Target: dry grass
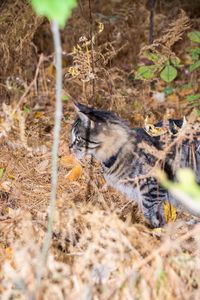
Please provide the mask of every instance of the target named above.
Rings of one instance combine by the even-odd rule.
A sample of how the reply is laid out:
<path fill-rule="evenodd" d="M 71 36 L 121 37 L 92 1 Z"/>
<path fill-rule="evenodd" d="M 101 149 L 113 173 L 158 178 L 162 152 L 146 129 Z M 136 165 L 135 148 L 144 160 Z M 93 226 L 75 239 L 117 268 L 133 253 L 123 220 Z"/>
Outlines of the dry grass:
<path fill-rule="evenodd" d="M 113 4 L 115 13 L 114 17 L 107 0 L 101 11 L 97 3 L 96 11 L 100 10 L 101 14 L 94 13 L 94 18 L 97 23 L 97 28 L 94 33 L 96 38 L 93 55 L 96 61 L 94 70 L 92 64 L 91 42 L 68 59 L 68 55 L 64 56 L 64 95 L 68 95 L 70 101 L 64 102 L 64 114 L 59 152 L 60 156 L 59 178 L 57 204 L 53 232 L 53 240 L 40 289 L 35 292 L 36 278 L 40 251 L 47 224 L 47 208 L 49 203 L 52 132 L 54 108 L 54 80 L 55 72 L 51 56 L 45 57 L 41 64 L 35 63 L 35 70 L 39 65 L 36 82 L 22 89 L 17 100 L 24 95 L 20 107 L 14 97 L 11 106 L 5 106 L 1 114 L 1 147 L 0 166 L 4 171 L 0 181 L 0 275 L 1 285 L 0 289 L 1 299 L 28 299 L 35 293 L 37 299 L 142 299 L 146 300 L 159 299 L 199 299 L 200 285 L 200 225 L 195 223 L 195 218 L 185 214 L 179 214 L 177 222 L 169 224 L 159 231 L 149 229 L 137 209 L 121 195 L 111 189 L 105 190 L 100 167 L 95 163 L 85 162 L 81 176 L 75 181 L 70 181 L 67 176 L 74 163 L 62 165 L 62 157 L 70 155 L 68 149 L 71 124 L 74 118 L 74 112 L 70 99 L 78 99 L 108 109 L 112 109 L 130 121 L 132 125 L 143 125 L 144 117 L 153 110 L 156 120 L 161 119 L 168 109 L 173 108 L 173 117 L 179 117 L 188 113 L 185 98 L 177 93 L 178 101 L 167 99 L 164 104 L 158 104 L 151 96 L 152 91 L 149 84 L 134 83 L 129 76 L 141 44 L 146 44 L 147 19 L 148 13 L 144 5 L 136 1 L 130 5 L 126 0 L 123 5 Z M 75 11 L 73 16 L 63 34 L 63 47 L 69 54 L 82 36 L 87 36 L 88 42 L 87 3 L 83 3 L 81 9 Z M 68 38 L 72 24 L 77 26 L 77 33 L 74 39 Z M 69 73 L 70 67 L 76 67 L 80 72 L 75 74 Z M 104 22 L 104 30 L 98 33 L 98 23 Z M 95 77 L 95 99 L 91 100 L 94 79 Z M 159 15 L 159 23 L 166 20 L 165 16 Z M 30 109 L 28 113 L 22 109 L 24 104 Z M 135 12 L 142 17 L 137 20 Z M 133 39 L 137 48 L 132 44 Z"/>
<path fill-rule="evenodd" d="M 174 20 L 164 32 L 162 36 L 162 37 L 159 38 L 154 40 L 153 44 L 148 46 L 144 46 L 141 50 L 141 54 L 142 53 L 146 50 L 150 50 L 156 53 L 163 54 L 167 56 L 167 57 L 171 55 L 172 53 L 172 46 L 176 43 L 181 39 L 182 39 L 183 35 L 190 27 L 190 21 L 185 12 L 183 11 L 182 10 L 176 20 Z"/>
<path fill-rule="evenodd" d="M 37 61 L 37 49 L 33 46 L 32 40 L 37 29 L 43 21 L 43 18 L 37 17 L 26 0 L 19 0 L 11 1 L 10 0 L 1 4 L 0 33 L 1 46 L 0 53 L 1 59 L 0 63 L 1 69 L 1 76 L 0 95 L 9 97 L 9 94 L 16 99 L 18 98 L 23 90 L 34 74 L 36 61 Z"/>
<path fill-rule="evenodd" d="M 140 213 L 132 214 L 133 204 L 128 202 L 119 194 L 112 190 L 102 191 L 103 183 L 99 166 L 93 165 L 91 175 L 90 164 L 85 164 L 83 173 L 77 181 L 68 181 L 67 176 L 73 165 L 60 165 L 59 171 L 59 183 L 56 214 L 53 233 L 53 242 L 41 286 L 37 296 L 46 299 L 86 299 L 90 298 L 105 299 L 198 299 L 199 292 L 200 244 L 200 226 L 193 223 L 191 216 L 179 215 L 178 222 L 170 224 L 160 231 L 153 231 L 146 226 Z M 0 239 L 2 280 L 2 299 L 8 299 L 13 295 L 14 299 L 25 299 L 33 293 L 36 284 L 35 277 L 41 244 L 46 230 L 47 220 L 47 208 L 49 200 L 50 184 L 50 156 L 51 134 L 44 133 L 46 128 L 45 122 L 51 123 L 50 114 L 47 110 L 42 117 L 34 120 L 34 127 L 32 121 L 33 115 L 26 121 L 28 142 L 32 147 L 28 150 L 12 139 L 11 133 L 1 145 L 1 155 L 0 166 L 5 169 L 1 182 L 1 212 L 0 225 L 1 235 Z M 72 113 L 67 122 L 63 124 L 60 151 L 60 157 L 68 156 L 68 137 L 73 117 Z M 67 104 L 65 109 L 71 113 L 72 106 Z"/>

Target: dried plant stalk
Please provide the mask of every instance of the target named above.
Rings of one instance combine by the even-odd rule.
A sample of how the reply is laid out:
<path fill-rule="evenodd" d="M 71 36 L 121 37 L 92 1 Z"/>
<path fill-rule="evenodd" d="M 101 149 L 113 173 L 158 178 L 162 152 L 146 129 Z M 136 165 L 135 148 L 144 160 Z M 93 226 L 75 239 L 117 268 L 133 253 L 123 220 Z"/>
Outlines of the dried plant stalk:
<path fill-rule="evenodd" d="M 40 263 L 38 267 L 36 289 L 37 290 L 40 285 L 42 276 L 47 258 L 49 249 L 51 243 L 53 222 L 56 204 L 57 187 L 58 175 L 58 160 L 57 162 L 60 137 L 61 122 L 62 114 L 62 102 L 61 98 L 62 88 L 62 55 L 61 42 L 58 23 L 54 21 L 52 24 L 52 31 L 56 56 L 56 100 L 55 117 L 54 134 L 53 138 L 52 155 L 52 160 L 51 183 L 51 194 L 48 215 L 48 229 L 44 240 L 43 245 L 40 261 Z"/>

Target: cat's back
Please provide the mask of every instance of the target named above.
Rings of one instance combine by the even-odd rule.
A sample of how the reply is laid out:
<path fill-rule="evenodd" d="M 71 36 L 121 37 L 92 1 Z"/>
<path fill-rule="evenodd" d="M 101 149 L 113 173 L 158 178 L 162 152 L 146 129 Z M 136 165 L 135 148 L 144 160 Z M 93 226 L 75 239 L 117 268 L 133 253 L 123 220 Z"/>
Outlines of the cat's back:
<path fill-rule="evenodd" d="M 152 137 L 142 128 L 135 128 L 129 131 L 129 137 L 124 145 L 118 150 L 117 155 L 113 164 L 108 168 L 104 168 L 107 175 L 111 176 L 114 178 L 122 179 L 127 178 L 133 178 L 147 173 L 150 169 L 155 163 L 157 159 L 155 153 L 160 150 L 159 139 Z"/>

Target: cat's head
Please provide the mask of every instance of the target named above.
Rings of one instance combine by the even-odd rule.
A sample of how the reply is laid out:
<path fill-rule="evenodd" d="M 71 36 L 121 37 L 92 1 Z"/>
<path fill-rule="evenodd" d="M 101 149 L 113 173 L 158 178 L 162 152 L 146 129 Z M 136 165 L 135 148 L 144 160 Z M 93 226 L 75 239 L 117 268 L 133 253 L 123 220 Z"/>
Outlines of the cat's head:
<path fill-rule="evenodd" d="M 121 119 L 112 113 L 107 111 L 97 110 L 84 105 L 79 103 L 75 103 L 74 105 L 78 117 L 72 126 L 71 135 L 71 147 L 78 159 L 82 159 L 85 155 L 91 155 L 95 157 L 98 161 L 103 162 L 108 159 L 113 155 L 127 142 L 129 135 L 129 128 L 125 122 Z"/>

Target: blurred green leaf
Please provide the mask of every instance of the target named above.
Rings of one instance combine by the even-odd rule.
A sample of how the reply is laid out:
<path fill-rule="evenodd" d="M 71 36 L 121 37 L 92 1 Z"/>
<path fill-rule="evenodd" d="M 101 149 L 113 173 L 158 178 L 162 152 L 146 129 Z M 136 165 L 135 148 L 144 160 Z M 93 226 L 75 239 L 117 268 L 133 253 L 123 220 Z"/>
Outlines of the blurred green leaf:
<path fill-rule="evenodd" d="M 69 98 L 68 95 L 64 95 L 63 94 L 62 99 L 63 102 L 68 101 Z"/>
<path fill-rule="evenodd" d="M 149 65 L 151 66 L 140 66 L 136 72 L 135 77 L 135 79 L 151 79 L 155 77 L 155 73 L 157 69 L 158 68 L 154 65 Z"/>
<path fill-rule="evenodd" d="M 180 67 L 183 65 L 180 64 L 181 62 L 179 58 L 178 57 L 174 57 L 170 59 L 171 63 L 176 67 Z"/>
<path fill-rule="evenodd" d="M 146 51 L 143 53 L 144 57 L 145 57 L 154 62 L 158 62 L 162 57 L 160 54 L 149 52 L 151 51 Z"/>
<path fill-rule="evenodd" d="M 168 65 L 161 71 L 160 75 L 161 79 L 168 83 L 174 80 L 177 76 L 177 72 L 176 68 L 172 67 L 174 66 Z"/>
<path fill-rule="evenodd" d="M 58 22 L 58 24 L 63 28 L 67 19 L 70 15 L 72 10 L 76 5 L 76 0 L 31 0 L 32 4 L 33 7 L 37 14 L 40 15 L 45 16 L 51 21 L 53 20 Z"/>
<path fill-rule="evenodd" d="M 185 50 L 190 54 L 190 55 L 193 61 L 195 61 L 199 59 L 200 51 L 200 47 L 197 47 L 193 48 L 189 48 Z"/>
<path fill-rule="evenodd" d="M 29 113 L 30 112 L 30 108 L 27 106 L 25 105 L 23 106 L 23 110 L 25 113 Z"/>
<path fill-rule="evenodd" d="M 199 205 L 200 203 L 200 189 L 196 182 L 194 174 L 192 170 L 190 169 L 184 168 L 186 169 L 180 169 L 178 170 L 176 175 L 177 175 L 178 182 L 172 182 L 170 181 L 166 178 L 161 178 L 161 182 L 163 185 L 165 187 L 170 190 L 179 189 L 193 197 L 195 200 L 199 201 Z"/>
<path fill-rule="evenodd" d="M 194 95 L 189 95 L 186 97 L 188 101 L 192 101 L 190 102 L 200 99 L 200 94 L 192 94 Z"/>
<path fill-rule="evenodd" d="M 173 92 L 173 88 L 171 87 L 167 87 L 162 91 L 164 92 L 166 96 L 171 95 Z"/>
<path fill-rule="evenodd" d="M 187 34 L 187 35 L 191 41 L 195 42 L 200 43 L 200 31 L 193 31 Z"/>
<path fill-rule="evenodd" d="M 197 61 L 193 64 L 189 66 L 189 71 L 192 72 L 198 68 L 200 67 L 200 60 Z"/>
<path fill-rule="evenodd" d="M 172 195 L 191 211 L 195 213 L 200 214 L 200 188 L 196 182 L 194 172 L 190 169 L 179 169 L 177 172 L 177 176 L 178 182 L 172 182 L 168 180 L 166 176 L 162 173 L 159 174 L 158 177 L 160 179 L 161 183 L 165 188 L 169 190 Z"/>
<path fill-rule="evenodd" d="M 200 205 L 200 189 L 196 182 L 194 174 L 192 170 L 190 169 L 181 169 L 177 171 L 177 176 L 179 183 L 177 184 L 182 190 L 191 195 L 194 199 L 194 200 L 198 200 Z"/>
<path fill-rule="evenodd" d="M 192 88 L 193 84 L 190 82 L 186 84 L 183 84 L 181 87 L 180 85 L 180 89 L 188 89 Z"/>

